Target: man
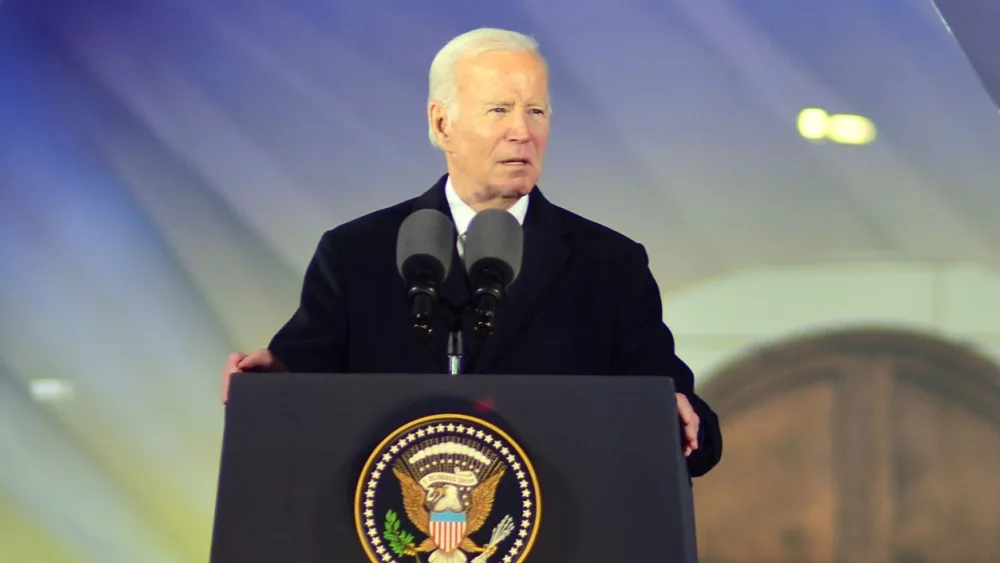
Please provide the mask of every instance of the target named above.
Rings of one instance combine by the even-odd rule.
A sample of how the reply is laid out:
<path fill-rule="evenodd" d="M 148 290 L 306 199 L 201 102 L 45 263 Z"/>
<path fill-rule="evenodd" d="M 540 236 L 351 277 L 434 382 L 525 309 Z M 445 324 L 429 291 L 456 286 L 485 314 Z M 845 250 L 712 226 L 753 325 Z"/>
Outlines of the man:
<path fill-rule="evenodd" d="M 453 263 L 459 264 L 463 235 L 476 212 L 490 208 L 506 209 L 524 225 L 524 254 L 521 271 L 495 320 L 496 330 L 472 366 L 472 372 L 546 374 L 631 374 L 666 375 L 675 378 L 677 407 L 684 426 L 684 452 L 692 476 L 703 475 L 719 461 L 722 443 L 717 416 L 694 392 L 692 371 L 675 356 L 673 336 L 663 322 L 661 299 L 642 246 L 613 231 L 548 202 L 537 188 L 550 130 L 551 109 L 547 65 L 533 39 L 511 31 L 479 28 L 455 38 L 438 53 L 430 68 L 428 115 L 430 141 L 444 152 L 448 172 L 424 195 L 354 220 L 325 233 L 306 272 L 300 306 L 264 351 L 231 355 L 223 371 L 223 402 L 227 395 L 230 374 L 247 371 L 305 372 L 442 373 L 447 325 L 436 331 L 433 351 L 414 339 L 411 312 L 395 262 L 395 238 L 401 222 L 413 211 L 431 207 L 452 217 L 459 235 Z M 454 267 L 440 292 L 454 304 L 470 296 L 465 269 Z"/>

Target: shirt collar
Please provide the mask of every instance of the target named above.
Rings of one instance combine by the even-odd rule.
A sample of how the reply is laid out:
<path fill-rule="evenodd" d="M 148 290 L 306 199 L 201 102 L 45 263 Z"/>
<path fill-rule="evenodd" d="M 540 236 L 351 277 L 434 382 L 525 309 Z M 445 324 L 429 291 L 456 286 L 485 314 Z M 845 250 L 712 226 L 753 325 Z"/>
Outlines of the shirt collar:
<path fill-rule="evenodd" d="M 449 177 L 446 182 L 445 191 L 447 200 L 458 235 L 463 236 L 476 213 L 477 212 L 461 200 L 455 190 Z M 527 211 L 529 199 L 529 196 L 521 196 L 507 211 L 513 215 L 523 227 Z"/>

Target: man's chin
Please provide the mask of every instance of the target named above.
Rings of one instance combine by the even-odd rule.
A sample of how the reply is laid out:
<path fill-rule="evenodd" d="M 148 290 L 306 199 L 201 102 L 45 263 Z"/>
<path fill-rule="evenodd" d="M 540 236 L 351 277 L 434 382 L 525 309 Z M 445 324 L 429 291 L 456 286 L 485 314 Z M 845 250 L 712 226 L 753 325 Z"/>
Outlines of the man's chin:
<path fill-rule="evenodd" d="M 493 186 L 493 192 L 505 198 L 511 198 L 516 199 L 530 194 L 536 183 L 534 179 L 526 176 L 519 178 L 509 179 L 506 181 L 498 183 Z"/>
<path fill-rule="evenodd" d="M 508 198 L 515 199 L 529 195 L 535 185 L 533 183 L 532 185 L 523 187 L 514 187 L 504 191 L 500 193 L 503 197 Z"/>

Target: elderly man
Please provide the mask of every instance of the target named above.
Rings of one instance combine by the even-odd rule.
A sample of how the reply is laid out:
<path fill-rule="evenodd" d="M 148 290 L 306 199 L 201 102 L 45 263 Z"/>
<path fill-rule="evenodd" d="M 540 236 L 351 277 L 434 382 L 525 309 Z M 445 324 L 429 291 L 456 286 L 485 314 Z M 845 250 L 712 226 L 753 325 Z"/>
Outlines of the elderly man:
<path fill-rule="evenodd" d="M 428 115 L 430 141 L 444 152 L 448 172 L 423 195 L 346 223 L 325 233 L 307 270 L 299 308 L 266 348 L 250 354 L 232 353 L 223 371 L 223 398 L 225 402 L 230 374 L 246 371 L 404 373 L 444 373 L 443 359 L 413 338 L 411 313 L 395 263 L 395 235 L 406 216 L 419 209 L 436 209 L 450 216 L 461 236 L 477 212 L 490 208 L 507 209 L 524 227 L 524 254 L 521 271 L 495 321 L 497 330 L 473 368 L 473 372 L 511 374 L 608 374 L 673 376 L 685 435 L 684 450 L 692 476 L 703 475 L 720 460 L 722 440 L 716 415 L 694 392 L 693 373 L 675 354 L 673 337 L 662 321 L 662 302 L 643 247 L 622 235 L 550 203 L 536 186 L 542 171 L 551 123 L 547 65 L 534 40 L 517 32 L 479 28 L 457 37 L 442 48 L 431 64 Z M 464 269 L 453 268 L 441 291 L 452 302 L 461 302 L 471 293 Z M 434 345 L 444 355 L 446 335 Z M 462 247 L 455 248 L 455 263 Z"/>

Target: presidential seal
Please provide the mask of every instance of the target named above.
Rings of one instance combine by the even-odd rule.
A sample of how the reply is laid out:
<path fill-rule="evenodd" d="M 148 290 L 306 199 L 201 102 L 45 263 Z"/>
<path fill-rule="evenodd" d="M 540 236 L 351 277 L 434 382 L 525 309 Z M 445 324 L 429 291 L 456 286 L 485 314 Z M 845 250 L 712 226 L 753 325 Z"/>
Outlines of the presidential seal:
<path fill-rule="evenodd" d="M 379 445 L 368 459 L 358 481 L 355 500 L 355 522 L 363 548 L 372 563 L 401 563 L 408 561 L 419 563 L 518 563 L 524 561 L 531 549 L 539 527 L 541 512 L 540 490 L 534 469 L 521 447 L 499 428 L 479 418 L 456 414 L 443 414 L 416 420 L 396 430 Z"/>

